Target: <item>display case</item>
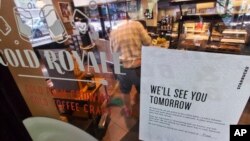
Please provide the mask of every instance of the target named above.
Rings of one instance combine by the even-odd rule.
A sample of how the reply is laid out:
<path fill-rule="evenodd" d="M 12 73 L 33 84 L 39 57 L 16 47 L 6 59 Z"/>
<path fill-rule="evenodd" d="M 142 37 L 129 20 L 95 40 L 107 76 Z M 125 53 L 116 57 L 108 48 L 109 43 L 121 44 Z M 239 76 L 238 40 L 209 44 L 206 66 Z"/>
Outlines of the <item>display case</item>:
<path fill-rule="evenodd" d="M 237 22 L 240 15 L 236 14 L 230 15 L 231 19 L 230 22 L 225 22 L 225 18 L 229 18 L 224 15 L 215 14 L 217 15 L 200 15 L 195 18 L 192 16 L 184 16 L 181 22 L 180 39 L 179 37 L 178 48 L 181 49 L 194 50 L 214 52 L 231 53 L 239 54 L 243 52 L 247 49 L 248 39 L 249 34 L 245 28 L 248 25 L 244 24 L 240 26 L 236 25 L 235 26 L 230 23 Z"/>
<path fill-rule="evenodd" d="M 179 6 L 180 19 L 176 19 L 178 12 L 171 14 L 175 15 L 176 23 L 178 23 L 178 30 L 176 40 L 178 41 L 176 46 L 172 43 L 174 43 L 173 37 L 171 43 L 171 48 L 175 48 L 187 50 L 203 51 L 210 52 L 230 53 L 237 54 L 245 54 L 249 49 L 249 28 L 249 11 L 248 13 L 249 6 L 249 2 L 242 1 L 226 0 L 225 1 L 219 0 L 211 0 L 200 2 L 201 1 L 189 0 L 190 1 L 184 0 L 180 1 L 172 0 L 169 5 L 175 5 Z M 204 2 L 210 2 L 208 3 L 202 3 Z M 176 9 L 171 11 L 177 11 Z"/>
<path fill-rule="evenodd" d="M 202 8 L 197 8 L 197 3 L 201 3 L 203 4 L 207 2 L 211 3 L 217 1 L 215 0 L 206 0 L 202 1 L 196 0 L 170 0 L 168 3 L 161 1 L 158 2 L 159 7 L 158 22 L 157 31 L 160 37 L 163 37 L 169 40 L 169 44 L 170 48 L 177 48 L 179 41 L 180 37 L 180 33 L 183 31 L 182 28 L 184 19 L 183 18 L 189 19 L 187 20 L 192 20 L 193 17 L 198 18 L 194 15 L 201 13 L 211 13 L 215 10 L 213 8 L 207 9 Z M 190 21 L 185 24 L 185 27 L 189 28 L 186 31 L 189 33 L 193 33 L 197 34 L 197 32 L 202 32 L 204 31 L 199 31 L 194 29 L 198 27 L 195 23 L 193 25 Z M 182 17 L 185 16 L 191 16 L 190 18 L 186 17 Z M 189 38 L 195 38 L 190 36 L 189 36 Z"/>

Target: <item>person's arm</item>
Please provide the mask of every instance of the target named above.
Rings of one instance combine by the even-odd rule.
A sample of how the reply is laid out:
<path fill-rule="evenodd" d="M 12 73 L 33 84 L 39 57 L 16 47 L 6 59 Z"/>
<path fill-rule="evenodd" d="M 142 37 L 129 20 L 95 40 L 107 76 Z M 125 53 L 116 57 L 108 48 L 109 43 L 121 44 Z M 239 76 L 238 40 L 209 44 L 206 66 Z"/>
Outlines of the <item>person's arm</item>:
<path fill-rule="evenodd" d="M 147 46 L 151 44 L 152 40 L 151 42 L 151 38 L 148 34 L 146 30 L 141 23 L 138 23 L 138 27 L 141 39 L 143 45 Z"/>
<path fill-rule="evenodd" d="M 115 34 L 114 36 L 115 32 L 114 34 L 115 31 L 111 31 L 109 39 L 110 45 L 110 47 L 111 53 L 116 52 L 118 52 L 118 49 L 115 47 L 114 42 Z"/>
<path fill-rule="evenodd" d="M 114 52 L 113 43 L 113 36 L 111 31 L 109 38 L 109 41 L 110 45 L 109 43 L 110 47 L 111 53 Z"/>

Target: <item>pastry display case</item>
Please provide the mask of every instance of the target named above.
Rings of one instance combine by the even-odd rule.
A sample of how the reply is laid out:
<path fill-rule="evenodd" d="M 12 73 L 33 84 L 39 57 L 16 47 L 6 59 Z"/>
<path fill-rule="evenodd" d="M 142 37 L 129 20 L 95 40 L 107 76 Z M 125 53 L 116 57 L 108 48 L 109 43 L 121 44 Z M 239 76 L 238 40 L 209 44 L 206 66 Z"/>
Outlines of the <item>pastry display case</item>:
<path fill-rule="evenodd" d="M 243 4 L 243 2 L 236 2 L 233 0 L 228 0 L 224 1 L 218 0 L 205 1 L 210 3 L 205 3 L 200 1 L 190 0 L 191 1 L 184 0 L 180 1 L 172 0 L 169 5 L 177 5 L 179 9 L 175 9 L 171 11 L 167 11 L 167 13 L 177 11 L 181 14 L 180 18 L 175 21 L 179 23 L 177 36 L 178 44 L 176 48 L 173 44 L 169 48 L 175 48 L 185 50 L 189 50 L 211 52 L 225 53 L 236 54 L 247 54 L 244 52 L 249 52 L 249 29 L 249 21 L 248 21 L 250 13 L 248 12 L 249 4 Z M 184 12 L 192 10 L 196 12 Z"/>
<path fill-rule="evenodd" d="M 248 34 L 249 34 L 246 29 L 242 26 L 234 26 L 231 24 L 223 21 L 224 19 L 223 15 L 216 14 L 218 15 L 201 15 L 194 17 L 194 15 L 190 16 L 184 16 L 181 23 L 181 29 L 179 35 L 178 49 L 195 50 L 200 51 L 215 52 L 228 53 L 239 54 L 241 53 L 247 48 L 246 45 L 248 42 Z M 231 18 L 231 22 L 238 19 L 238 15 L 232 15 L 236 17 Z"/>

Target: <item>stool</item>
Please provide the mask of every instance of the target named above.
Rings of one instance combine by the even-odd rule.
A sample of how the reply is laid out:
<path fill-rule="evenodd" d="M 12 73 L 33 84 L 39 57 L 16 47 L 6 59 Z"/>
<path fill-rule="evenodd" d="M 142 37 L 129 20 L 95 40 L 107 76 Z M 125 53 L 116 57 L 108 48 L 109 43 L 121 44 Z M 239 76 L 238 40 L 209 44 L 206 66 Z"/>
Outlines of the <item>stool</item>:
<path fill-rule="evenodd" d="M 88 52 L 92 50 L 93 48 L 94 50 L 95 44 L 96 43 L 92 43 L 92 44 L 84 47 L 81 45 L 80 44 L 80 49 L 85 51 Z"/>
<path fill-rule="evenodd" d="M 84 51 L 88 54 L 88 52 L 93 50 L 95 47 L 96 46 L 95 43 L 91 43 L 93 44 L 83 47 L 84 46 L 80 45 L 80 48 L 83 54 L 83 50 Z M 89 57 L 87 57 L 87 62 L 89 62 Z"/>
<path fill-rule="evenodd" d="M 91 43 L 93 44 L 83 47 L 81 44 L 80 48 L 82 51 L 83 52 L 84 51 L 88 54 L 88 52 L 93 50 L 95 47 L 96 46 L 95 43 Z M 91 75 L 95 76 L 94 75 L 93 73 L 89 71 L 89 66 L 86 74 Z M 87 56 L 87 63 L 89 63 L 89 59 L 88 55 Z M 87 64 L 89 65 L 91 64 Z"/>

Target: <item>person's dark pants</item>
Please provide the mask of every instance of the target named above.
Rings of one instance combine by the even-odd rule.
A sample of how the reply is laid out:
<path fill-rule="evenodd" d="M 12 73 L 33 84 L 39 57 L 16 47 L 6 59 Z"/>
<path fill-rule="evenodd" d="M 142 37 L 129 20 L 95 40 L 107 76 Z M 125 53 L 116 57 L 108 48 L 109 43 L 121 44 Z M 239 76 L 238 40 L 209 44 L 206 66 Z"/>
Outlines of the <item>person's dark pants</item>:
<path fill-rule="evenodd" d="M 121 72 L 127 74 L 125 75 L 118 75 L 117 77 L 120 83 L 120 88 L 121 92 L 125 94 L 129 94 L 131 91 L 133 85 L 135 85 L 137 92 L 140 93 L 140 81 L 141 67 L 133 68 L 125 68 L 121 67 Z"/>

